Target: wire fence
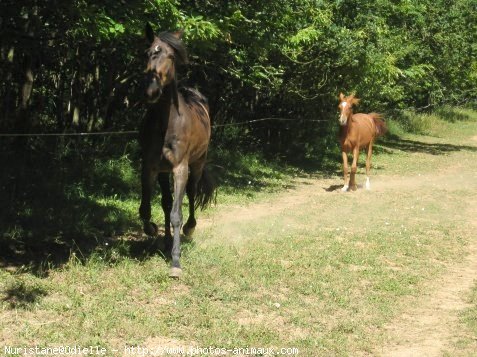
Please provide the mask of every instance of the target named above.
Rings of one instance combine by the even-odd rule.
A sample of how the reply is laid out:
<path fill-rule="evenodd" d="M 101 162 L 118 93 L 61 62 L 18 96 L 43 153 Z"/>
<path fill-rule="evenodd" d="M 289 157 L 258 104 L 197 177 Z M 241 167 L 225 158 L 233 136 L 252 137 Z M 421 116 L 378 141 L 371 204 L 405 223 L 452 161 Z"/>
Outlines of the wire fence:
<path fill-rule="evenodd" d="M 118 131 L 114 132 L 108 131 L 103 131 L 101 132 L 90 132 L 68 133 L 16 133 L 8 134 L 0 133 L 0 137 L 59 137 L 64 136 L 62 137 L 83 136 L 97 136 L 120 135 L 127 135 L 138 134 L 138 131 Z"/>
<path fill-rule="evenodd" d="M 139 134 L 139 130 L 130 130 L 128 131 L 110 131 L 90 132 L 68 133 L 0 133 L 0 137 L 65 137 L 84 136 L 82 137 L 91 136 L 101 136 L 124 135 L 135 135 Z M 272 117 L 268 118 L 263 118 L 240 122 L 234 123 L 230 123 L 218 124 L 212 125 L 212 128 L 228 127 L 235 126 L 241 126 L 260 122 L 271 121 L 290 121 L 321 122 L 329 122 L 329 120 L 301 119 L 283 118 L 279 118 Z"/>
<path fill-rule="evenodd" d="M 139 130 L 128 130 L 126 131 L 109 131 L 89 132 L 67 133 L 0 133 L 0 137 L 76 137 L 99 136 L 130 135 L 139 135 Z M 275 117 L 268 117 L 239 122 L 218 124 L 212 125 L 212 129 L 219 128 L 241 126 L 262 122 L 271 121 L 296 122 L 298 121 L 310 123 L 323 122 L 329 123 L 331 119 L 299 119 Z M 458 106 L 469 102 L 468 99 L 457 101 L 450 99 L 449 100 L 436 103 L 432 103 L 425 106 L 419 107 L 412 106 L 405 108 L 389 109 L 383 112 L 388 113 L 406 112 L 411 111 L 418 112 L 427 109 L 439 106 L 443 106 L 451 103 Z"/>

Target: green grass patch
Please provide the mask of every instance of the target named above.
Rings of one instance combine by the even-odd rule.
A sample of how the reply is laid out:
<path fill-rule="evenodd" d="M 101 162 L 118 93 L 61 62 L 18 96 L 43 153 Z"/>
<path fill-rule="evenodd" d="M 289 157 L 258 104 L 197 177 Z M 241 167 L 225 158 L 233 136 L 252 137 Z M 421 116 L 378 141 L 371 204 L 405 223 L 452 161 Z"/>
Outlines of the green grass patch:
<path fill-rule="evenodd" d="M 453 344 L 445 353 L 445 356 L 450 356 L 455 355 L 455 351 L 459 351 L 459 355 L 464 356 L 470 356 L 474 355 L 477 348 L 477 341 L 475 337 L 477 334 L 477 285 L 475 285 L 469 293 L 468 291 L 467 302 L 470 306 L 460 313 L 459 322 L 460 323 L 458 332 Z"/>

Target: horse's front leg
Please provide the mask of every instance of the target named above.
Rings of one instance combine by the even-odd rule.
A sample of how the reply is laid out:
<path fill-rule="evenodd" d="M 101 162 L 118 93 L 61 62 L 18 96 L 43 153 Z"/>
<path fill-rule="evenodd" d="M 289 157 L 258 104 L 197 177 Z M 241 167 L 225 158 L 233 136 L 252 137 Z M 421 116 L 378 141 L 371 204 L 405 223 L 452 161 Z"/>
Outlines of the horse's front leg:
<path fill-rule="evenodd" d="M 188 178 L 188 164 L 184 162 L 173 168 L 174 182 L 174 200 L 171 213 L 171 221 L 173 228 L 172 260 L 172 265 L 170 273 L 170 276 L 176 278 L 180 277 L 181 273 L 181 268 L 179 260 L 181 252 L 180 247 L 180 230 L 183 222 L 182 211 L 182 204 Z"/>
<path fill-rule="evenodd" d="M 169 173 L 159 173 L 158 178 L 159 183 L 161 188 L 161 205 L 164 213 L 165 237 L 165 250 L 168 254 L 172 247 L 171 222 L 170 217 L 173 201 L 170 184 L 169 177 Z"/>
<path fill-rule="evenodd" d="M 357 164 L 359 157 L 359 145 L 356 145 L 353 149 L 353 158 L 351 168 L 350 182 L 349 185 L 350 189 L 354 191 L 357 189 L 356 180 Z"/>
<path fill-rule="evenodd" d="M 151 222 L 151 197 L 154 185 L 156 182 L 157 175 L 157 171 L 153 169 L 150 165 L 143 163 L 141 177 L 141 182 L 142 190 L 141 201 L 139 210 L 140 216 L 143 222 L 143 229 L 145 233 L 150 236 L 154 236 L 158 234 L 158 229 L 157 225 Z"/>
<path fill-rule="evenodd" d="M 344 151 L 342 151 L 343 166 L 344 184 L 344 185 L 341 190 L 344 192 L 348 190 L 349 187 L 348 182 L 348 156 L 346 152 Z"/>

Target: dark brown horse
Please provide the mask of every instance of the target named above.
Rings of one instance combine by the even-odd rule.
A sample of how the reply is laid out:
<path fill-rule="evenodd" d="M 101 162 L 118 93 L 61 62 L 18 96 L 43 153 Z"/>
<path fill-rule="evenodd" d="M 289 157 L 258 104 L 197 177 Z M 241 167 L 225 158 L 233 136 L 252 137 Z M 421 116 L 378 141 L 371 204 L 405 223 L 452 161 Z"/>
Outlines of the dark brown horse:
<path fill-rule="evenodd" d="M 139 210 L 145 233 L 151 236 L 157 235 L 159 229 L 151 221 L 151 195 L 157 180 L 162 190 L 161 204 L 165 217 L 165 241 L 166 251 L 171 250 L 172 260 L 171 277 L 179 277 L 181 273 L 180 258 L 180 230 L 183 224 L 182 209 L 183 198 L 186 193 L 189 201 L 189 217 L 183 228 L 184 235 L 191 235 L 196 225 L 194 214 L 196 207 L 205 208 L 213 198 L 215 188 L 205 168 L 207 152 L 211 134 L 209 109 L 206 98 L 194 88 L 177 88 L 176 69 L 178 64 L 187 63 L 187 53 L 181 38 L 183 32 L 163 32 L 156 36 L 148 23 L 146 29 L 146 36 L 151 45 L 147 52 L 148 60 L 146 71 L 146 95 L 149 103 L 149 107 L 140 132 L 140 141 L 142 152 L 142 196 Z M 172 171 L 174 182 L 174 201 L 172 195 L 169 178 Z M 171 223 L 173 228 L 173 237 L 171 233 Z"/>
<path fill-rule="evenodd" d="M 387 130 L 386 125 L 382 119 L 382 115 L 375 113 L 364 114 L 362 113 L 353 114 L 353 106 L 359 103 L 359 99 L 352 95 L 347 97 L 342 93 L 340 93 L 340 101 L 339 106 L 340 114 L 339 121 L 341 126 L 340 131 L 340 142 L 343 162 L 344 184 L 342 191 L 355 190 L 357 187 L 355 178 L 360 149 L 366 149 L 367 153 L 366 166 L 366 179 L 365 188 L 369 190 L 370 186 L 369 174 L 371 162 L 372 148 L 375 138 L 384 134 Z M 348 184 L 348 153 L 352 152 L 353 156 L 350 179 Z"/>

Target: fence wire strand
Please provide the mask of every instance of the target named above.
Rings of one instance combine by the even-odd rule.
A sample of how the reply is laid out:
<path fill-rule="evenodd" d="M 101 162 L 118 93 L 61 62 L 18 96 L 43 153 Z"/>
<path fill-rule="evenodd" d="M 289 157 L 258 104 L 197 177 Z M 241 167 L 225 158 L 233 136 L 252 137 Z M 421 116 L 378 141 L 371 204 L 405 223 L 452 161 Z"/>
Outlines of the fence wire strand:
<path fill-rule="evenodd" d="M 47 136 L 51 137 L 74 136 L 97 136 L 120 135 L 136 135 L 140 132 L 136 130 L 131 130 L 129 131 L 113 131 L 91 132 L 69 133 L 9 133 L 11 134 L 4 133 L 0 133 L 0 137 L 41 137 Z M 275 118 L 272 117 L 268 118 L 263 118 L 246 121 L 242 122 L 232 123 L 228 123 L 212 125 L 212 128 L 226 127 L 233 126 L 240 126 L 259 122 L 270 121 L 295 121 L 318 122 L 329 122 L 329 120 L 300 119 L 284 118 Z"/>
<path fill-rule="evenodd" d="M 139 130 L 131 130 L 127 131 L 111 131 L 91 132 L 69 133 L 0 133 L 0 137 L 42 137 L 46 136 L 55 137 L 78 136 L 82 137 L 91 136 L 125 135 L 135 135 L 139 134 Z M 214 128 L 240 126 L 267 121 L 290 121 L 313 122 L 330 122 L 330 119 L 298 119 L 274 117 L 267 117 L 240 122 L 217 124 L 211 126 Z M 384 111 L 390 113 L 403 112 L 411 110 L 416 112 L 433 107 L 445 105 L 450 103 L 454 103 L 457 105 L 461 105 L 470 101 L 467 99 L 455 102 L 453 99 L 449 99 L 449 100 L 437 103 L 432 103 L 422 107 L 412 107 L 392 109 Z"/>

